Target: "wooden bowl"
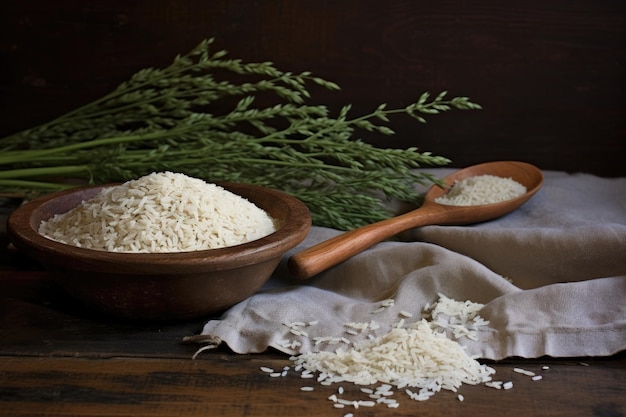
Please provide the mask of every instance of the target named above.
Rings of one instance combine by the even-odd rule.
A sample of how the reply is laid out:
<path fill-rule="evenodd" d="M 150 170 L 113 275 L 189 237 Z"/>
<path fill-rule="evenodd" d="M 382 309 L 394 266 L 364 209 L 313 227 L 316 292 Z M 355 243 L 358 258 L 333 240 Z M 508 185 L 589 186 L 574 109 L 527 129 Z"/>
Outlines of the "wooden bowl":
<path fill-rule="evenodd" d="M 299 244 L 307 235 L 311 226 L 310 210 L 300 200 L 279 191 L 247 184 L 221 183 L 224 188 L 247 199 L 266 211 L 277 221 L 277 230 L 272 234 L 257 240 L 235 246 L 200 251 L 167 253 L 119 253 L 81 248 L 53 241 L 38 233 L 39 224 L 56 214 L 63 213 L 96 195 L 104 186 L 78 188 L 51 194 L 28 202 L 15 210 L 8 219 L 7 229 L 15 248 L 44 264 L 52 277 L 66 292 L 85 305 L 100 312 L 119 317 L 142 320 L 175 320 L 195 318 L 219 313 L 252 295 L 267 281 L 278 265 L 285 252 Z"/>

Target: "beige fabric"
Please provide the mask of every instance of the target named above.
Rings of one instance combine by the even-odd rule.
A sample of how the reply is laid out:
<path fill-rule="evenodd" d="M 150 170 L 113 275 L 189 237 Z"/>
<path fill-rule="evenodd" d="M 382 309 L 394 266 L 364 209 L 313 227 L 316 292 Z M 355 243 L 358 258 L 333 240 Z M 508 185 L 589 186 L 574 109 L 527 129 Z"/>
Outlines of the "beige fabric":
<path fill-rule="evenodd" d="M 428 226 L 407 233 L 412 242 L 383 242 L 309 281 L 299 282 L 290 279 L 283 264 L 262 291 L 227 311 L 221 318 L 207 322 L 201 334 L 217 337 L 238 353 L 261 352 L 271 347 L 290 353 L 323 349 L 334 349 L 339 346 L 323 343 L 315 345 L 313 337 L 332 336 L 356 341 L 366 335 L 349 335 L 343 323 L 376 321 L 381 327 L 372 334 L 382 334 L 400 319 L 401 310 L 414 313 L 407 321 L 416 321 L 424 307 L 436 301 L 439 293 L 457 300 L 468 300 L 486 304 L 479 314 L 491 324 L 479 329 L 477 341 L 464 338 L 458 340 L 471 354 L 490 359 L 500 359 L 513 356 L 536 357 L 547 355 L 558 357 L 611 355 L 626 348 L 626 178 L 608 179 L 582 174 L 570 175 L 559 172 L 546 172 L 544 185 L 537 195 L 515 212 L 494 221 L 464 227 Z M 338 233 L 332 229 L 314 228 L 306 240 L 294 252 Z M 307 334 L 295 336 L 284 323 L 318 321 L 315 325 L 300 327 Z M 378 313 L 373 313 L 386 298 L 394 298 L 394 305 Z M 441 169 L 430 171 L 443 177 L 451 170 Z"/>

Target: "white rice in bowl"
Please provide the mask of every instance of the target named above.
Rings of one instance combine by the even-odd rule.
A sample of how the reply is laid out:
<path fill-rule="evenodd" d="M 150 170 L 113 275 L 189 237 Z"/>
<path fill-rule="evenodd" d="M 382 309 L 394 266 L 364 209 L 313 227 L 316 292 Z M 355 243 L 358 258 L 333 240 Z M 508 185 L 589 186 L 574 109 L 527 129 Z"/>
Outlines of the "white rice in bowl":
<path fill-rule="evenodd" d="M 274 220 L 263 210 L 244 198 L 216 185 L 178 173 L 163 172 L 150 174 L 123 184 L 103 189 L 100 193 L 71 210 L 41 223 L 39 233 L 50 239 L 78 247 L 115 252 L 162 253 L 204 250 L 232 246 L 259 239 L 276 231 Z"/>

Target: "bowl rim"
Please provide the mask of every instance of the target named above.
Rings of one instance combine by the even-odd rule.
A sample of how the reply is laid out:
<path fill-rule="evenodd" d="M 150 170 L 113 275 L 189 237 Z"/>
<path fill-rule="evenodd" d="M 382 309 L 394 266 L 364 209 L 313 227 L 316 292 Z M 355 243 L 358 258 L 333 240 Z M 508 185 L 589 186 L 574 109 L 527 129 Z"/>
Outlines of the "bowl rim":
<path fill-rule="evenodd" d="M 307 206 L 299 199 L 282 191 L 254 184 L 230 182 L 216 182 L 217 185 L 237 194 L 243 190 L 268 194 L 286 205 L 287 219 L 296 220 L 283 222 L 277 230 L 266 236 L 246 243 L 220 248 L 193 251 L 153 253 L 112 252 L 79 247 L 55 241 L 40 234 L 33 223 L 32 217 L 35 211 L 56 199 L 87 190 L 94 190 L 114 186 L 121 183 L 113 183 L 76 187 L 48 194 L 26 202 L 11 213 L 7 221 L 7 230 L 14 245 L 18 249 L 47 265 L 66 265 L 71 262 L 71 268 L 77 268 L 104 272 L 118 270 L 122 265 L 125 269 L 123 273 L 151 273 L 167 274 L 180 273 L 183 264 L 186 273 L 230 269 L 264 262 L 280 256 L 304 240 L 311 227 L 311 215 Z M 236 266 L 233 262 L 236 254 Z"/>

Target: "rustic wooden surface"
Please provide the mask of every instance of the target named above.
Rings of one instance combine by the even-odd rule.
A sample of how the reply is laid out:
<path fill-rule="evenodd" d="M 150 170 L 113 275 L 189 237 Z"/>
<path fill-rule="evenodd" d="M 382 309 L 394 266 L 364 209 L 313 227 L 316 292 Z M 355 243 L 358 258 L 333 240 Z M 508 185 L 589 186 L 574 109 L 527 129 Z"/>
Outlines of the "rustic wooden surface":
<path fill-rule="evenodd" d="M 208 351 L 191 359 L 199 346 L 182 343 L 183 337 L 198 333 L 205 320 L 198 320 L 174 324 L 147 324 L 113 321 L 92 315 L 69 299 L 47 279 L 47 275 L 23 257 L 4 251 L 0 271 L 0 416 L 186 416 L 343 416 L 350 411 L 356 416 L 551 416 L 574 417 L 579 416 L 616 417 L 626 415 L 626 356 L 622 353 L 610 358 L 513 359 L 491 364 L 497 371 L 495 378 L 514 382 L 514 388 L 505 391 L 481 386 L 464 385 L 459 391 L 465 398 L 461 403 L 454 392 L 443 391 L 424 403 L 411 400 L 401 391 L 393 395 L 401 404 L 396 410 L 383 407 L 335 410 L 327 397 L 337 393 L 338 385 L 328 387 L 322 386 L 291 371 L 284 377 L 272 378 L 260 370 L 263 365 L 279 370 L 291 364 L 286 356 L 277 352 L 249 355 L 236 355 L 224 348 Z M 346 392 L 340 397 L 351 400 L 367 399 L 355 385 L 341 384 Z M 521 367 L 543 375 L 542 381 L 532 381 L 529 377 L 513 372 L 513 367 Z M 301 392 L 300 386 L 314 386 L 313 392 Z"/>
<path fill-rule="evenodd" d="M 313 102 L 327 104 L 334 108 L 353 102 L 355 115 L 368 111 L 384 101 L 391 106 L 407 106 L 424 91 L 449 90 L 451 95 L 467 95 L 485 107 L 481 112 L 456 112 L 429 118 L 429 124 L 421 125 L 406 117 L 391 120 L 397 133 L 393 138 L 363 137 L 381 146 L 398 147 L 412 146 L 451 158 L 457 167 L 494 160 L 516 159 L 536 164 L 541 168 L 615 176 L 626 176 L 626 121 L 624 22 L 626 3 L 621 0 L 530 0 L 516 4 L 494 0 L 459 1 L 369 0 L 270 0 L 266 1 L 196 0 L 82 1 L 6 0 L 0 14 L 0 136 L 38 124 L 106 93 L 141 68 L 167 65 L 176 54 L 187 52 L 203 38 L 216 37 L 216 46 L 245 61 L 273 61 L 281 69 L 295 71 L 310 70 L 343 86 L 340 93 L 314 90 Z"/>
<path fill-rule="evenodd" d="M 498 374 L 509 375 L 515 387 L 507 391 L 479 386 L 464 386 L 459 392 L 465 396 L 461 403 L 453 392 L 443 392 L 424 402 L 411 401 L 400 391 L 393 396 L 402 404 L 395 410 L 385 406 L 335 409 L 327 398 L 337 392 L 337 387 L 323 387 L 316 384 L 313 392 L 302 392 L 303 380 L 294 374 L 281 378 L 269 378 L 259 370 L 260 365 L 280 368 L 289 363 L 285 360 L 262 356 L 242 358 L 210 354 L 198 360 L 161 358 L 157 359 L 117 357 L 105 360 L 61 357 L 0 357 L 0 416 L 143 416 L 147 417 L 164 416 L 333 416 L 340 417 L 351 411 L 355 417 L 380 416 L 559 416 L 568 417 L 585 416 L 608 417 L 622 416 L 626 410 L 623 398 L 625 369 L 624 362 L 593 362 L 588 366 L 582 366 L 575 362 L 525 362 L 520 365 L 528 369 L 540 369 L 542 364 L 550 363 L 551 369 L 543 372 L 544 380 L 534 382 L 511 371 L 514 364 L 509 363 L 496 366 Z M 368 399 L 354 386 L 344 385 L 344 399 Z"/>

